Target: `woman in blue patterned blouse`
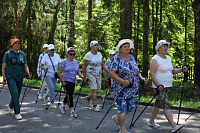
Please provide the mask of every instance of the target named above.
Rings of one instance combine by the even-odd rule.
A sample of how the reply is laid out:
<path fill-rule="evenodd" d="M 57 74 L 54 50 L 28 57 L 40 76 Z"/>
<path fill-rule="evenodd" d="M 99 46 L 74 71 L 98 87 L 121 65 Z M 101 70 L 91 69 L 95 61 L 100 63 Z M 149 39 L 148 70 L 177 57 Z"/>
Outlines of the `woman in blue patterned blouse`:
<path fill-rule="evenodd" d="M 139 69 L 134 58 L 130 53 L 130 50 L 133 46 L 133 41 L 129 39 L 122 39 L 118 44 L 116 47 L 116 51 L 119 51 L 119 54 L 115 55 L 111 62 L 110 75 L 112 79 L 111 84 L 111 95 L 117 99 L 117 114 L 112 117 L 116 125 L 120 129 L 119 133 L 131 133 L 124 127 L 125 116 L 128 112 L 132 112 L 134 108 L 135 104 L 135 96 L 137 96 L 138 95 L 139 79 L 145 81 L 145 85 L 148 81 L 149 80 L 145 80 L 145 78 L 141 76 L 140 72 L 139 74 Z"/>

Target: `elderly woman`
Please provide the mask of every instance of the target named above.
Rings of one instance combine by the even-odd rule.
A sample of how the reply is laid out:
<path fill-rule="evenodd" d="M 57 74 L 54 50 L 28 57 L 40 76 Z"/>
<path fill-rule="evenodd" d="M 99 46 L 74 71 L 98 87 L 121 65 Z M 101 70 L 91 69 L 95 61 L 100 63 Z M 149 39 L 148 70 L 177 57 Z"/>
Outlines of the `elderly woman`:
<path fill-rule="evenodd" d="M 69 47 L 67 50 L 67 58 L 62 61 L 59 67 L 59 70 L 58 74 L 61 80 L 63 86 L 64 86 L 67 93 L 64 99 L 63 103 L 60 107 L 61 111 L 61 113 L 66 113 L 65 109 L 65 105 L 69 102 L 69 107 L 71 111 L 71 117 L 77 118 L 77 115 L 74 110 L 73 101 L 73 95 L 75 87 L 76 79 L 76 75 L 77 75 L 83 79 L 84 77 L 81 73 L 79 69 L 79 63 L 78 61 L 74 59 L 76 52 L 74 48 L 73 47 Z"/>
<path fill-rule="evenodd" d="M 99 51 L 98 53 L 98 48 L 100 47 L 99 43 L 97 41 L 93 41 L 90 43 L 90 47 L 91 49 L 84 57 L 84 63 L 82 69 L 84 77 L 84 80 L 86 83 L 88 78 L 88 83 L 92 91 L 89 95 L 85 97 L 88 105 L 89 107 L 90 101 L 91 98 L 93 102 L 93 111 L 95 111 L 99 112 L 100 110 L 98 106 L 97 105 L 97 93 L 100 91 L 101 87 L 101 78 L 102 68 L 108 72 L 109 72 L 108 68 L 104 64 L 102 55 Z"/>
<path fill-rule="evenodd" d="M 58 66 L 60 64 L 61 60 L 59 55 L 55 53 L 54 54 L 55 48 L 53 44 L 49 44 L 48 49 L 48 54 L 45 54 L 43 58 L 42 57 L 41 65 L 42 66 L 40 66 L 43 71 L 44 69 L 44 72 L 46 72 L 45 82 L 46 82 L 48 90 L 47 91 L 45 95 L 46 96 L 43 96 L 44 103 L 47 105 L 48 105 L 47 97 L 50 97 L 51 105 L 52 108 L 57 108 L 55 104 L 54 103 L 54 92 L 56 88 L 57 80 L 57 78 L 55 76 L 55 72 L 57 72 Z"/>
<path fill-rule="evenodd" d="M 176 125 L 176 124 L 173 119 L 170 109 L 170 105 L 168 99 L 168 95 L 167 97 L 168 92 L 172 87 L 173 78 L 172 74 L 176 74 L 184 71 L 186 72 L 187 71 L 187 67 L 179 68 L 174 68 L 171 61 L 170 57 L 166 55 L 168 49 L 170 45 L 170 43 L 169 43 L 164 40 L 159 40 L 161 41 L 158 41 L 156 46 L 155 48 L 158 53 L 152 57 L 152 59 L 150 65 L 150 76 L 152 80 L 152 86 L 155 92 L 159 91 L 154 105 L 153 108 L 150 120 L 149 119 L 148 125 L 152 127 L 158 128 L 161 126 L 153 121 L 159 112 L 159 108 L 162 108 L 164 111 L 165 116 L 172 127 L 172 132 L 176 132 L 177 131 L 184 126 L 182 125 Z"/>
<path fill-rule="evenodd" d="M 125 116 L 128 112 L 132 112 L 134 108 L 135 104 L 135 97 L 137 93 L 139 85 L 139 78 L 145 81 L 145 85 L 148 81 L 144 77 L 143 78 L 139 72 L 139 69 L 134 58 L 130 53 L 130 50 L 133 46 L 133 41 L 129 39 L 122 39 L 118 44 L 116 47 L 116 51 L 119 51 L 119 54 L 115 55 L 111 62 L 110 72 L 111 82 L 111 95 L 117 99 L 117 115 L 112 116 L 113 119 L 116 125 L 120 129 L 119 133 L 130 133 L 125 127 L 124 123 L 125 121 Z"/>
<path fill-rule="evenodd" d="M 10 92 L 11 96 L 10 104 L 7 106 L 10 114 L 15 114 L 15 119 L 20 120 L 22 119 L 22 116 L 20 114 L 20 108 L 19 99 L 22 88 L 23 83 L 24 73 L 28 74 L 30 79 L 31 77 L 30 73 L 29 75 L 29 70 L 24 52 L 21 51 L 20 48 L 22 45 L 21 41 L 17 38 L 13 38 L 15 39 L 12 39 L 10 47 L 11 47 L 11 49 L 7 51 L 4 55 L 3 59 L 2 68 L 3 84 L 6 84 L 7 81 Z"/>

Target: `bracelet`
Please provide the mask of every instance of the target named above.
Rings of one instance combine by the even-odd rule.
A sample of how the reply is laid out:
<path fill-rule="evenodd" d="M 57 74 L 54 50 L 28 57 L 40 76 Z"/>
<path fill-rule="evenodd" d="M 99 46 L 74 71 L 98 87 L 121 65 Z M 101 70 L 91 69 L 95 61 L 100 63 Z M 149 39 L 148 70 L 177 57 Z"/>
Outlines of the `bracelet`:
<path fill-rule="evenodd" d="M 84 76 L 85 79 L 87 76 Z"/>
<path fill-rule="evenodd" d="M 4 79 L 3 79 L 4 82 L 8 80 Z"/>
<path fill-rule="evenodd" d="M 164 89 L 164 86 L 161 84 L 160 83 L 157 87 L 157 90 L 161 85 Z"/>

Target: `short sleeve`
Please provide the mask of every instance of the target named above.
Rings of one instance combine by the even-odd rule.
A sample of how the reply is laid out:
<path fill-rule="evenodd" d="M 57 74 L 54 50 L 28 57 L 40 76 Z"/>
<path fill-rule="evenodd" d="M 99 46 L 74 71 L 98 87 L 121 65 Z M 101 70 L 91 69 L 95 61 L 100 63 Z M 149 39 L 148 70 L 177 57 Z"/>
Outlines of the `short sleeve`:
<path fill-rule="evenodd" d="M 8 63 L 8 53 L 7 51 L 4 55 L 2 63 Z"/>

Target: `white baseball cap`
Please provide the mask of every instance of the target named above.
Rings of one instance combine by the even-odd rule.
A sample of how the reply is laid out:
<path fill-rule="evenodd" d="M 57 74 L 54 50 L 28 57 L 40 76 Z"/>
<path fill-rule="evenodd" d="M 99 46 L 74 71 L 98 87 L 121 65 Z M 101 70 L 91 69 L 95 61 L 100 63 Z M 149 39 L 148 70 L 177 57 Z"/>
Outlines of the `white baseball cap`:
<path fill-rule="evenodd" d="M 134 46 L 133 41 L 129 39 L 122 39 L 122 41 L 121 39 L 116 47 L 116 51 L 119 51 L 119 49 L 123 44 L 128 43 L 130 44 L 130 49 Z"/>
<path fill-rule="evenodd" d="M 155 50 L 158 51 L 158 50 L 163 44 L 167 44 L 169 49 L 170 43 L 165 41 L 166 40 L 160 40 L 159 42 L 158 40 L 156 47 L 155 45 Z"/>
<path fill-rule="evenodd" d="M 55 46 L 53 44 L 49 44 L 48 49 L 49 50 L 55 49 Z"/>
<path fill-rule="evenodd" d="M 115 51 L 111 50 L 110 52 L 109 50 L 109 55 L 111 55 L 115 54 Z"/>
<path fill-rule="evenodd" d="M 49 45 L 48 44 L 44 44 L 43 47 L 44 48 L 48 48 Z"/>
<path fill-rule="evenodd" d="M 98 41 L 94 40 L 92 42 L 91 40 L 90 47 L 91 47 L 96 44 L 98 44 Z M 98 45 L 98 47 L 101 47 L 101 45 Z"/>

